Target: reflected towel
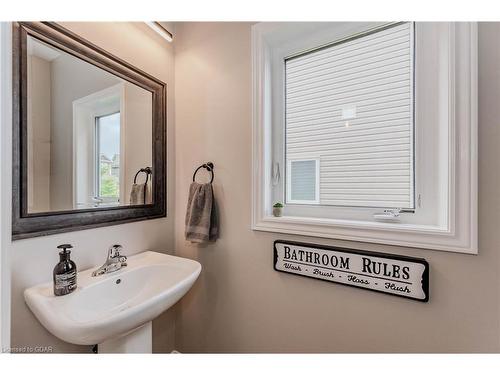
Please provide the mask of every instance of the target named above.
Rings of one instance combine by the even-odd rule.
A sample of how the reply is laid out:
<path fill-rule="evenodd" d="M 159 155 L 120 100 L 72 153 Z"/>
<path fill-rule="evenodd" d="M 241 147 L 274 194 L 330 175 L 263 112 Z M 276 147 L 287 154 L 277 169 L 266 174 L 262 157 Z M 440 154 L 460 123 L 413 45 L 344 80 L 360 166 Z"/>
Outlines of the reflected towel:
<path fill-rule="evenodd" d="M 190 187 L 185 222 L 185 239 L 195 243 L 214 242 L 218 237 L 219 232 L 217 211 L 216 204 L 211 183 L 201 184 L 193 182 Z"/>
<path fill-rule="evenodd" d="M 150 200 L 151 194 L 149 186 L 150 185 L 144 184 L 133 184 L 132 187 L 130 195 L 130 203 L 131 205 L 135 205 L 150 204 L 151 202 L 151 198 Z"/>

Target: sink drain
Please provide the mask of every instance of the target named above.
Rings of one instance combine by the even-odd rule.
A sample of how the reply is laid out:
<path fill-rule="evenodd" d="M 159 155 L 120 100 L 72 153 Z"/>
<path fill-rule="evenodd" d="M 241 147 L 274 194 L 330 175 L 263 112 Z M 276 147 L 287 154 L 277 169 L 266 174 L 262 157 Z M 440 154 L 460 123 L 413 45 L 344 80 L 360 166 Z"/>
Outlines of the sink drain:
<path fill-rule="evenodd" d="M 120 284 L 121 283 L 121 279 L 117 279 L 116 282 L 116 284 Z"/>

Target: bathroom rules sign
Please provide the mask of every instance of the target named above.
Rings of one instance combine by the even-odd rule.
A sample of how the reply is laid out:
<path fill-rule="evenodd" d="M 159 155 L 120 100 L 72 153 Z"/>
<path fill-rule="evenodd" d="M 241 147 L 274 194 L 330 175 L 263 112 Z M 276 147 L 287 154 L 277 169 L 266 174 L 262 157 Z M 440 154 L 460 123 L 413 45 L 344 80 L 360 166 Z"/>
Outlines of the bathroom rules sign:
<path fill-rule="evenodd" d="M 328 281 L 390 294 L 426 302 L 429 298 L 429 265 L 425 259 L 390 254 L 369 252 L 294 242 L 277 240 L 274 244 L 274 266 L 275 270 Z"/>

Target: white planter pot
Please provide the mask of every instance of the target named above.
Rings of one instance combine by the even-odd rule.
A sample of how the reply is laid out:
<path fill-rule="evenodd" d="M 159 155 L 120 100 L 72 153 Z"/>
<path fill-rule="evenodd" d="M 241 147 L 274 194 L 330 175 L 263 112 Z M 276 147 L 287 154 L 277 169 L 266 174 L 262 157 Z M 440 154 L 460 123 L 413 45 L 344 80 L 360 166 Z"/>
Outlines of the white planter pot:
<path fill-rule="evenodd" d="M 279 207 L 273 207 L 273 216 L 277 217 L 281 217 L 282 216 L 282 212 L 283 208 Z"/>

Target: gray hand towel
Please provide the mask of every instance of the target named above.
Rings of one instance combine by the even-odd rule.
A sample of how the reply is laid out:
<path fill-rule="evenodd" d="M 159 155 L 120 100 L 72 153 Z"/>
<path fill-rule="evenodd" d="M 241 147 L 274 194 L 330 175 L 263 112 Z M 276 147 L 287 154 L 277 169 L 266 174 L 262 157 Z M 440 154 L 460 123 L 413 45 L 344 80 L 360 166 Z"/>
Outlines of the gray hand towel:
<path fill-rule="evenodd" d="M 135 205 L 150 204 L 151 202 L 151 194 L 149 184 L 147 185 L 143 183 L 144 184 L 133 184 L 132 187 L 130 195 L 130 203 L 131 205 Z"/>
<path fill-rule="evenodd" d="M 185 222 L 185 239 L 195 243 L 214 242 L 218 237 L 219 232 L 217 211 L 216 204 L 211 183 L 201 184 L 193 182 L 190 187 Z"/>

